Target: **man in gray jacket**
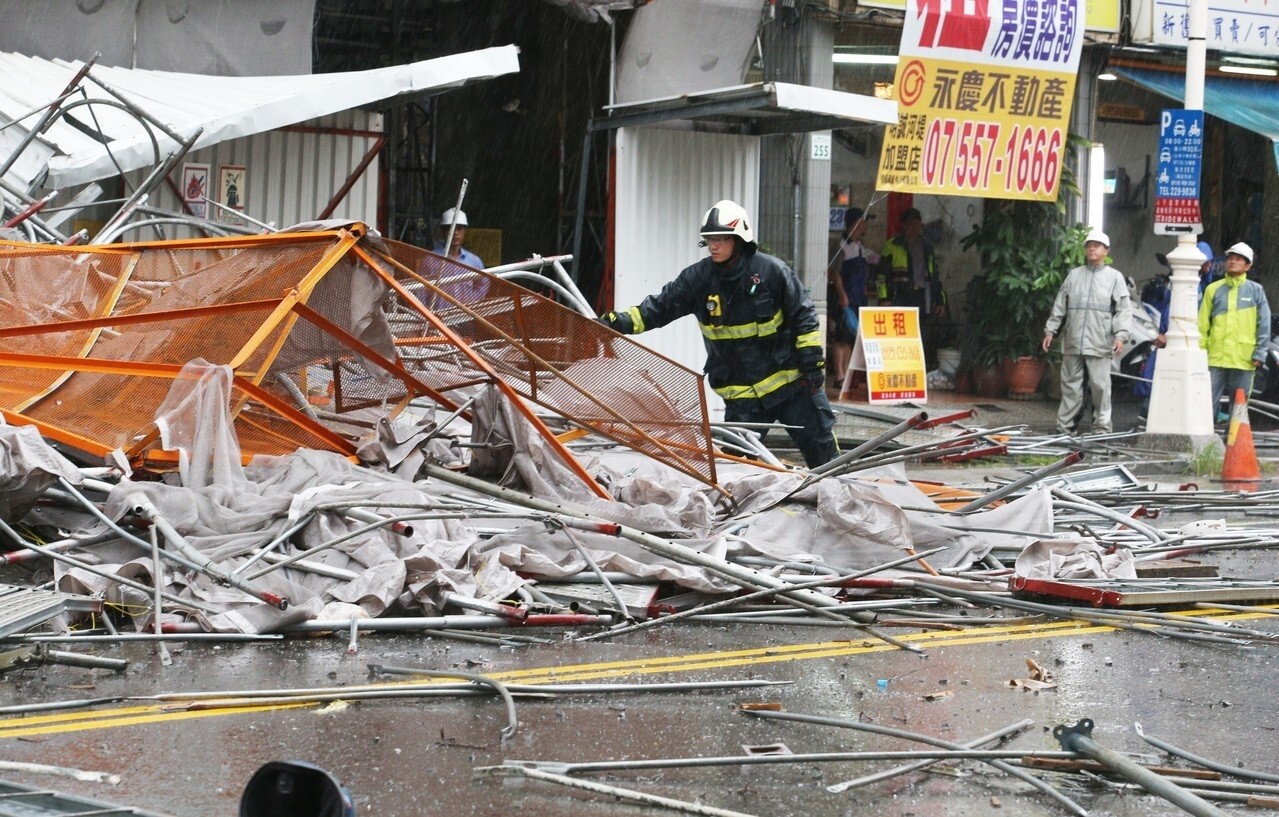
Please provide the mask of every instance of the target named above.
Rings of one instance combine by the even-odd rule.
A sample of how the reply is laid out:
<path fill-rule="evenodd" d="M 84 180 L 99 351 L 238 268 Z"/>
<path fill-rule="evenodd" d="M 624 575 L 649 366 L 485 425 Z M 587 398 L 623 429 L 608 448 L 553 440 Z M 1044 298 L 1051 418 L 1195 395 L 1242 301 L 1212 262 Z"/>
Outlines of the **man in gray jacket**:
<path fill-rule="evenodd" d="M 1129 334 L 1131 315 L 1130 295 L 1123 275 L 1105 263 L 1110 243 L 1108 236 L 1099 230 L 1092 230 L 1085 238 L 1085 265 L 1070 271 L 1057 295 L 1045 328 L 1042 349 L 1047 352 L 1059 330 L 1063 334 L 1061 376 L 1062 397 L 1057 418 L 1057 429 L 1063 433 L 1074 433 L 1084 423 L 1080 417 L 1085 376 L 1089 385 L 1094 414 L 1092 428 L 1095 433 L 1112 432 L 1111 411 L 1111 361 L 1120 352 Z"/>

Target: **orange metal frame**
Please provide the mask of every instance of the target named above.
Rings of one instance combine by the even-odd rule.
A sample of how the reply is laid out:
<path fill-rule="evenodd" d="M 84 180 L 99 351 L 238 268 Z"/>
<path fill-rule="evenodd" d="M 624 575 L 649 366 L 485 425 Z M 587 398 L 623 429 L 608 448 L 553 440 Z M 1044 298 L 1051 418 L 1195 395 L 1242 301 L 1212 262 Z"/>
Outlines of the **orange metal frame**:
<path fill-rule="evenodd" d="M 0 339 L 12 337 L 47 334 L 125 325 L 133 325 L 216 315 L 232 314 L 274 308 L 281 303 L 281 299 L 271 299 L 198 307 L 194 307 L 107 317 L 81 319 L 4 328 L 0 328 Z"/>
<path fill-rule="evenodd" d="M 567 466 L 600 498 L 612 500 L 611 496 L 585 469 L 572 453 L 558 440 L 553 432 L 523 402 L 516 391 L 503 379 L 457 335 L 431 311 L 427 309 L 375 260 L 366 253 L 362 247 L 356 245 L 354 252 L 408 303 L 412 305 L 426 320 L 478 368 L 492 378 L 493 383 L 534 427 Z M 407 268 L 389 256 L 380 257 L 402 272 L 413 275 Z M 459 306 L 453 299 L 447 299 Z M 435 290 L 440 295 L 445 294 Z"/>
<path fill-rule="evenodd" d="M 344 259 L 359 260 L 428 323 L 428 336 L 396 339 L 401 346 L 452 346 L 482 375 L 475 382 L 492 382 L 596 496 L 611 498 L 524 400 L 516 386 L 506 381 L 479 351 L 471 348 L 448 324 L 411 294 L 398 279 L 401 274 L 430 288 L 433 296 L 453 305 L 524 355 L 530 374 L 531 401 L 537 402 L 537 372 L 552 374 L 604 412 L 606 427 L 623 428 L 688 474 L 707 480 L 697 469 L 709 470 L 709 484 L 723 491 L 715 482 L 715 452 L 704 418 L 702 422 L 708 465 L 684 458 L 701 447 L 656 439 L 565 375 L 557 366 L 530 351 L 528 343 L 502 330 L 390 256 L 361 245 L 365 225 L 353 225 L 346 229 L 309 233 L 284 233 L 142 242 L 106 247 L 76 247 L 74 253 L 135 257 L 100 306 L 97 317 L 0 328 L 0 340 L 70 332 L 90 332 L 77 356 L 0 352 L 0 366 L 64 370 L 64 376 L 40 393 L 22 397 L 2 415 L 17 422 L 35 425 L 45 436 L 92 455 L 106 456 L 115 446 L 90 439 L 66 427 L 56 427 L 23 412 L 53 393 L 75 373 L 92 373 L 173 380 L 184 377 L 182 365 L 90 357 L 97 337 L 106 328 L 265 312 L 247 342 L 239 347 L 221 347 L 233 372 L 231 418 L 285 441 L 300 439 L 260 421 L 271 413 L 343 455 L 354 455 L 354 443 L 261 385 L 294 322 L 301 319 L 339 342 L 347 350 L 389 373 L 406 390 L 400 408 L 416 395 L 427 396 L 451 411 L 458 403 L 414 375 L 401 358 L 389 359 L 310 307 L 307 303 L 316 284 Z M 142 253 L 181 250 L 239 250 L 330 243 L 322 257 L 282 297 L 110 316 Z M 152 461 L 169 461 L 170 457 L 153 447 L 159 435 L 155 430 L 135 437 L 129 455 Z M 68 249 L 0 241 L 0 259 L 7 249 L 34 257 L 67 256 Z M 514 298 L 516 331 L 526 333 L 528 319 L 519 296 Z M 267 414 L 244 413 L 250 401 L 262 407 Z M 705 393 L 699 389 L 703 419 L 706 414 Z M 255 360 L 253 372 L 241 370 L 250 359 Z M 624 444 L 628 440 L 608 434 Z"/>
<path fill-rule="evenodd" d="M 559 376 L 560 380 L 615 419 L 616 423 L 627 427 L 682 466 L 682 470 L 700 480 L 704 479 L 688 461 L 665 444 L 657 440 L 589 392 L 579 386 L 548 361 L 532 353 L 519 341 L 497 327 L 459 301 L 416 274 L 395 259 L 388 256 L 381 256 L 400 271 L 431 289 L 433 297 L 442 298 L 466 313 L 475 321 L 485 326 L 489 331 L 513 344 L 521 346 L 524 353 L 530 361 Z M 452 343 L 460 348 L 482 369 L 500 382 L 500 378 L 485 364 L 481 363 L 459 338 L 445 328 L 443 331 Z M 398 291 L 435 325 L 440 322 L 393 278 L 384 275 Z M 708 444 L 710 475 L 706 482 L 723 493 L 728 492 L 716 483 L 713 453 Z M 536 402 L 536 378 L 530 376 L 530 398 Z M 598 432 L 626 445 L 626 441 L 609 434 L 600 428 Z M 517 324 L 521 326 L 518 299 L 516 305 Z M 705 416 L 705 397 L 702 393 L 703 416 Z M 520 408 L 525 416 L 532 417 L 532 413 Z M 366 257 L 360 247 L 355 251 Z M 540 431 L 544 428 L 539 420 L 537 424 Z M 550 434 L 549 429 L 544 429 L 543 434 Z M 710 429 L 705 429 L 708 441 Z M 566 456 L 573 456 L 565 450 Z"/>
<path fill-rule="evenodd" d="M 429 396 L 450 410 L 456 410 L 457 404 L 442 394 L 416 378 L 405 369 L 393 363 L 385 363 L 379 353 L 304 304 L 295 304 L 295 311 L 304 319 L 327 332 L 341 339 L 351 347 L 352 351 L 359 355 L 369 362 L 390 373 L 403 383 L 407 388 Z"/>
<path fill-rule="evenodd" d="M 350 231 L 342 230 L 337 232 L 338 242 L 326 252 L 322 259 L 310 270 L 296 286 L 281 299 L 272 315 L 265 319 L 252 336 L 232 359 L 229 365 L 234 369 L 238 369 L 272 332 L 276 331 L 280 323 L 288 317 L 294 306 L 308 298 L 315 286 L 346 254 L 351 248 L 356 246 L 359 236 L 364 231 Z"/>

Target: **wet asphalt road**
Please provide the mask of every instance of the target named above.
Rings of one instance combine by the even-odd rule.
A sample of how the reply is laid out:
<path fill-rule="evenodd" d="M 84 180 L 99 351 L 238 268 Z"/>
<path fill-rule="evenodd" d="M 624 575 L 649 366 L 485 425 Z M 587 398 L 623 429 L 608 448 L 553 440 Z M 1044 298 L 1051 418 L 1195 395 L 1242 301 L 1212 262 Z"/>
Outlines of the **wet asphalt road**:
<path fill-rule="evenodd" d="M 1028 717 L 1035 725 L 1009 744 L 1019 750 L 1058 749 L 1050 729 L 1088 717 L 1096 722 L 1095 740 L 1113 749 L 1167 760 L 1133 734 L 1134 721 L 1153 735 L 1218 761 L 1279 773 L 1279 715 L 1273 702 L 1279 643 L 1258 643 L 1251 648 L 1214 646 L 1045 620 L 1015 626 L 976 626 L 928 632 L 908 627 L 886 630 L 927 650 L 924 657 L 883 645 L 850 628 L 682 623 L 602 642 L 571 643 L 565 631 L 538 632 L 559 641 L 512 650 L 402 635 L 362 635 L 357 655 L 348 655 L 346 636 L 270 643 L 174 646 L 168 667 L 148 644 L 95 645 L 94 654 L 131 659 L 122 674 L 57 666 L 19 669 L 0 675 L 0 704 L 190 691 L 351 686 L 370 682 L 369 663 L 463 670 L 521 682 L 776 680 L 788 685 L 747 690 L 520 699 L 518 733 L 504 743 L 505 712 L 498 698 L 349 702 L 288 708 L 194 710 L 142 700 L 21 718 L 0 716 L 0 760 L 52 764 L 118 774 L 116 787 L 26 772 L 0 771 L 0 778 L 184 817 L 237 815 L 240 791 L 255 769 L 267 761 L 300 758 L 330 770 L 353 792 L 360 817 L 673 814 L 529 779 L 476 777 L 472 770 L 510 759 L 576 761 L 741 755 L 746 747 L 782 744 L 792 753 L 902 750 L 919 747 L 897 739 L 824 726 L 752 719 L 737 712 L 741 703 L 777 703 L 787 711 L 888 725 L 962 743 Z M 925 815 L 1065 815 L 1065 808 L 1003 773 L 967 760 L 833 795 L 825 786 L 894 765 L 886 762 L 808 763 L 675 769 L 587 774 L 583 778 L 754 815 L 921 817 Z M 1094 815 L 1149 817 L 1181 812 L 1153 796 L 1078 777 L 1043 775 Z M 1279 573 L 1271 551 L 1250 551 L 1209 557 L 1224 576 L 1272 579 Z M 1058 688 L 1035 693 L 1009 687 L 1009 679 L 1027 677 L 1027 658 L 1053 672 Z M 1248 617 L 1243 625 L 1279 634 L 1279 618 Z M 980 469 L 955 470 L 956 481 L 980 482 Z M 1049 407 L 1041 404 L 1006 411 L 1051 416 Z M 1221 805 L 1229 813 L 1252 813 L 1242 805 Z M 1168 528 L 1190 520 L 1161 519 Z"/>
<path fill-rule="evenodd" d="M 746 747 L 782 743 L 793 753 L 916 749 L 897 739 L 830 727 L 749 719 L 735 711 L 741 703 L 776 702 L 789 711 L 877 723 L 962 742 L 1028 717 L 1036 725 L 1011 743 L 1017 749 L 1057 749 L 1050 728 L 1091 717 L 1098 741 L 1114 749 L 1159 755 L 1133 734 L 1134 720 L 1155 736 L 1224 762 L 1279 772 L 1279 719 L 1272 701 L 1279 646 L 1225 648 L 1049 622 L 1017 628 L 970 628 L 912 636 L 927 657 L 885 647 L 841 628 L 687 624 L 597 643 L 540 645 L 513 651 L 402 636 L 365 636 L 356 656 L 347 656 L 345 638 L 306 639 L 266 645 L 189 646 L 173 652 L 173 665 L 163 666 L 147 645 L 95 648 L 98 654 L 129 657 L 132 665 L 123 675 L 54 666 L 10 672 L 0 679 L 0 702 L 7 703 L 177 691 L 357 685 L 368 681 L 368 663 L 464 670 L 527 680 L 699 681 L 752 678 L 789 681 L 789 686 L 725 692 L 602 695 L 518 702 L 519 732 L 504 744 L 499 735 L 506 717 L 498 699 L 359 702 L 262 711 L 185 711 L 136 702 L 0 722 L 4 760 L 56 764 L 119 774 L 118 787 L 7 771 L 2 778 L 187 817 L 237 814 L 239 792 L 255 768 L 272 759 L 304 759 L 330 770 L 353 791 L 360 815 L 595 815 L 641 813 L 644 808 L 534 780 L 473 778 L 472 769 L 512 759 L 573 761 L 737 755 Z M 1019 781 L 970 761 L 833 795 L 824 786 L 892 765 L 885 762 L 788 764 L 589 774 L 585 778 L 756 815 L 1056 815 L 1068 812 Z M 1129 817 L 1178 813 L 1155 797 L 1049 776 L 1093 814 Z M 1053 672 L 1059 688 L 1033 694 L 1007 686 L 1010 679 L 1027 677 L 1027 657 Z M 1248 624 L 1279 632 L 1276 621 Z"/>

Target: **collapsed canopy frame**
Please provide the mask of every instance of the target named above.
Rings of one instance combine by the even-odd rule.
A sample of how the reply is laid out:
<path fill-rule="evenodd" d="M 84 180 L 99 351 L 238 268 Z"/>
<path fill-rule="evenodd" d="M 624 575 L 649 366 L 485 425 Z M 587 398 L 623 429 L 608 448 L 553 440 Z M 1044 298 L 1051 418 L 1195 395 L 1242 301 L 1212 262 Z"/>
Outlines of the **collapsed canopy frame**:
<path fill-rule="evenodd" d="M 290 453 L 301 446 L 354 455 L 359 440 L 370 436 L 381 418 L 401 412 L 417 397 L 429 398 L 448 411 L 461 408 L 460 390 L 488 384 L 502 390 L 572 470 L 599 496 L 607 495 L 525 402 L 540 404 L 579 425 L 636 449 L 709 485 L 717 481 L 702 376 L 528 289 L 409 245 L 369 237 L 363 224 L 336 230 L 73 248 L 0 242 L 0 410 L 10 422 L 36 425 L 45 436 L 96 459 L 120 450 L 133 461 L 171 465 L 176 455 L 159 449 L 156 411 L 189 361 L 202 360 L 232 369 L 231 415 L 244 455 Z"/>

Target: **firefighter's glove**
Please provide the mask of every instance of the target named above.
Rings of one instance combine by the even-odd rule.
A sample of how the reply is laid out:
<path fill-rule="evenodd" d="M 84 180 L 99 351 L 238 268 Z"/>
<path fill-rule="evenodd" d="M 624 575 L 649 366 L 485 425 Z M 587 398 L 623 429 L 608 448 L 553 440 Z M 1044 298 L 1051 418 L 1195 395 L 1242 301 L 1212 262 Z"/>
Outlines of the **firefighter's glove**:
<path fill-rule="evenodd" d="M 823 392 L 825 388 L 825 379 L 824 370 L 818 370 L 803 373 L 801 379 L 806 386 L 810 394 L 817 394 Z"/>
<path fill-rule="evenodd" d="M 825 389 L 825 361 L 820 347 L 812 347 L 805 347 L 798 350 L 798 367 L 800 371 L 800 379 L 807 387 L 810 392 L 815 394 Z"/>
<path fill-rule="evenodd" d="M 633 330 L 633 323 L 631 318 L 628 314 L 610 311 L 597 318 L 597 322 L 613 330 L 622 334 L 631 334 Z"/>

